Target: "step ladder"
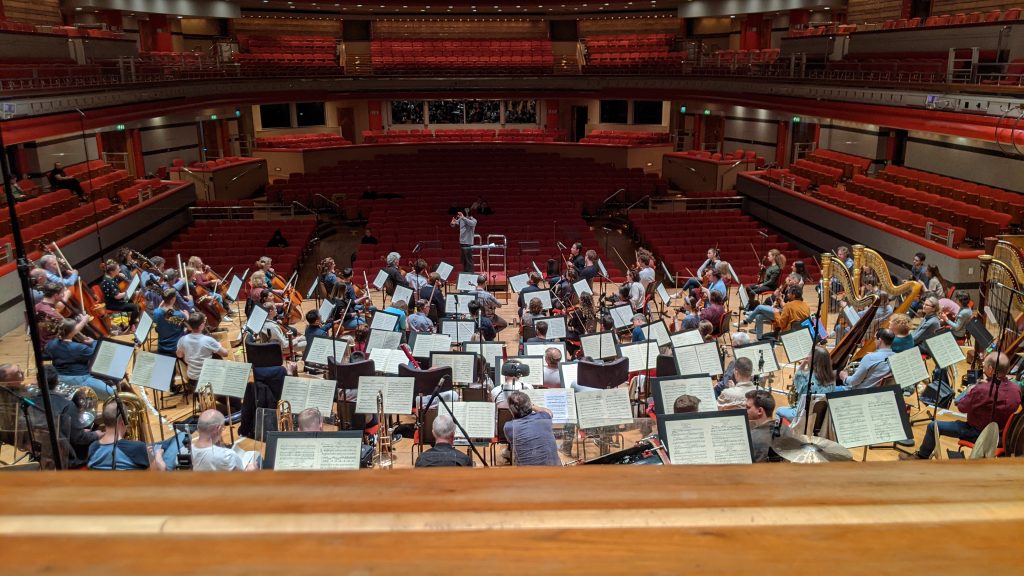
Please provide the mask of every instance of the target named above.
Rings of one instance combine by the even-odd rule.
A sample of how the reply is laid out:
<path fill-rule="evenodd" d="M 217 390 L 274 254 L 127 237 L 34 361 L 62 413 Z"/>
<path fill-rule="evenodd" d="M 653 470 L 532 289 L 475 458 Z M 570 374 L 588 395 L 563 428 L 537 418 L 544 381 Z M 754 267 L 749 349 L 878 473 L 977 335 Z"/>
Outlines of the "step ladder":
<path fill-rule="evenodd" d="M 965 84 L 974 83 L 979 61 L 979 47 L 973 47 L 971 48 L 950 48 L 948 53 L 946 79 L 946 83 L 960 83 Z"/>

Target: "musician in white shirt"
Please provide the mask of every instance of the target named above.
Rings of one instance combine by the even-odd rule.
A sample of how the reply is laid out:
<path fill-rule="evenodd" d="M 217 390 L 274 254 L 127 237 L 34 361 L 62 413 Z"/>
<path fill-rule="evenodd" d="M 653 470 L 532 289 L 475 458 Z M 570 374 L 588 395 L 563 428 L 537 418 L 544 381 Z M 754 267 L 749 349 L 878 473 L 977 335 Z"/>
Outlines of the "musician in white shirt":
<path fill-rule="evenodd" d="M 199 471 L 232 471 L 241 470 L 250 471 L 259 469 L 259 456 L 257 452 L 251 451 L 240 453 L 228 448 L 223 445 L 223 433 L 225 416 L 216 409 L 209 409 L 200 414 L 197 424 L 198 438 L 192 442 L 192 469 Z"/>
<path fill-rule="evenodd" d="M 753 362 L 748 358 L 742 357 L 735 360 L 734 367 L 734 376 L 735 384 L 724 389 L 718 397 L 718 410 L 744 409 L 746 406 L 746 392 L 757 389 L 752 382 L 753 368 Z"/>
<path fill-rule="evenodd" d="M 306 345 L 306 341 L 303 335 L 296 334 L 291 337 L 291 343 L 285 332 L 283 327 L 275 320 L 278 314 L 276 307 L 272 301 L 268 300 L 263 303 L 261 303 L 268 313 L 267 320 L 259 333 L 265 336 L 268 342 L 277 342 L 281 347 L 283 353 L 287 354 L 290 348 L 295 351 L 299 351 L 304 349 Z"/>

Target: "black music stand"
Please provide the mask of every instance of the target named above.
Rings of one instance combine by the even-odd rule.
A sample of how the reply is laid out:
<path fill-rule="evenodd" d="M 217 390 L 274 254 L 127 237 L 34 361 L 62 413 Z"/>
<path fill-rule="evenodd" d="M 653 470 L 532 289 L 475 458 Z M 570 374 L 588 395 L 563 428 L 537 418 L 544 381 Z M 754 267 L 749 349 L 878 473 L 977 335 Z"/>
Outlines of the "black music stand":
<path fill-rule="evenodd" d="M 346 394 L 350 390 L 357 390 L 360 376 L 376 376 L 375 361 L 370 359 L 349 363 L 338 364 L 334 356 L 328 356 L 328 376 L 335 379 L 336 385 L 336 400 L 338 408 L 339 430 L 351 430 L 356 428 L 356 416 L 354 412 L 355 402 L 349 401 Z M 362 430 L 366 426 L 365 415 L 360 415 L 364 418 Z"/>
<path fill-rule="evenodd" d="M 419 440 L 416 444 L 419 454 L 422 454 L 422 447 L 424 443 L 426 420 L 426 415 L 430 410 L 430 405 L 423 406 L 423 398 L 426 397 L 431 399 L 443 392 L 453 390 L 452 368 L 448 366 L 436 366 L 426 370 L 411 368 L 404 364 L 399 366 L 398 377 L 412 377 L 414 381 L 413 397 L 416 416 L 415 428 L 419 430 Z"/>
<path fill-rule="evenodd" d="M 600 389 L 612 389 L 629 380 L 629 358 L 622 357 L 611 361 L 600 363 L 581 359 L 578 364 L 577 382 L 583 386 Z"/>

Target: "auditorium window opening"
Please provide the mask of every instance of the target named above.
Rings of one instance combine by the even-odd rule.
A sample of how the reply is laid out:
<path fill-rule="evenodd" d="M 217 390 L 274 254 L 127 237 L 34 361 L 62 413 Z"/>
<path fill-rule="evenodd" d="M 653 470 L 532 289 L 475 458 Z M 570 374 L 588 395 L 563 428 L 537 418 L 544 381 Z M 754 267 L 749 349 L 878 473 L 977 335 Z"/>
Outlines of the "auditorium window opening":
<path fill-rule="evenodd" d="M 633 106 L 633 124 L 658 125 L 662 124 L 663 103 L 660 101 L 634 101 Z"/>
<path fill-rule="evenodd" d="M 424 124 L 424 102 L 419 100 L 398 100 L 396 101 L 391 101 L 391 124 L 404 125 Z"/>
<path fill-rule="evenodd" d="M 626 124 L 628 120 L 628 102 L 625 100 L 600 100 L 600 122 L 603 124 Z"/>
<path fill-rule="evenodd" d="M 260 106 L 260 114 L 262 127 L 265 129 L 272 128 L 291 128 L 291 122 L 290 105 L 286 103 L 281 104 L 266 104 Z"/>
<path fill-rule="evenodd" d="M 430 124 L 465 124 L 466 102 L 459 100 L 439 100 L 428 102 L 429 120 Z"/>
<path fill-rule="evenodd" d="M 505 102 L 505 124 L 537 124 L 537 104 L 536 100 L 510 100 Z"/>
<path fill-rule="evenodd" d="M 326 124 L 325 113 L 325 107 L 323 102 L 301 102 L 295 104 L 296 110 L 296 121 L 298 127 L 323 126 Z"/>

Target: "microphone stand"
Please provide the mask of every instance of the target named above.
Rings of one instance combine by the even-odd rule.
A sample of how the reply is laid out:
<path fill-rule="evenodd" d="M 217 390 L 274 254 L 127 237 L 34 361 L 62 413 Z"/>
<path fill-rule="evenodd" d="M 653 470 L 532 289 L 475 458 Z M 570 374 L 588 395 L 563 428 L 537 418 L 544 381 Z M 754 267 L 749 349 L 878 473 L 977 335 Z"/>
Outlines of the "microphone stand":
<path fill-rule="evenodd" d="M 6 386 L 0 386 L 0 390 L 2 390 L 16 398 L 25 418 L 27 430 L 29 438 L 29 454 L 33 460 L 38 462 L 40 459 L 40 455 L 35 443 L 33 429 L 28 410 L 29 406 L 46 414 L 45 410 L 37 405 L 32 401 L 18 394 Z M 55 454 L 54 461 L 58 460 L 59 452 Z M 15 464 L 20 458 L 11 463 Z M 60 469 L 58 465 L 57 469 Z"/>
<path fill-rule="evenodd" d="M 764 361 L 763 350 L 758 350 L 759 357 L 758 364 L 758 373 L 754 377 L 754 383 L 756 388 L 761 389 L 761 378 L 763 373 Z"/>
<path fill-rule="evenodd" d="M 475 456 L 482 462 L 484 467 L 489 467 L 486 461 L 472 441 L 469 435 L 463 426 L 456 418 L 448 403 L 440 396 L 441 387 L 446 379 L 450 379 L 452 377 L 445 375 L 438 383 L 435 387 L 428 402 L 427 401 L 425 409 L 423 404 L 420 405 L 420 410 L 429 410 L 436 398 L 444 407 L 447 412 L 468 443 Z"/>
<path fill-rule="evenodd" d="M 807 436 L 813 436 L 814 426 L 811 421 L 812 411 L 812 401 L 813 397 L 811 393 L 815 362 L 814 361 L 814 355 L 817 345 L 817 325 L 822 305 L 822 299 L 819 299 L 816 313 L 810 316 L 811 322 L 812 343 L 811 360 L 809 368 L 805 412 L 805 431 Z"/>

